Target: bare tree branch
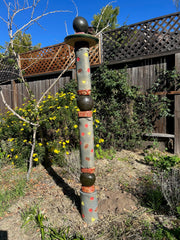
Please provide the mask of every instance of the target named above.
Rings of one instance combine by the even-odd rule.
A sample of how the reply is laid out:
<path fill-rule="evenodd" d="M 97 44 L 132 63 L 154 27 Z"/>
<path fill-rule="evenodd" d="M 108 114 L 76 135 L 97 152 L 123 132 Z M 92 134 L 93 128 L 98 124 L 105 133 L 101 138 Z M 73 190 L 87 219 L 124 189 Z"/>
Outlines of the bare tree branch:
<path fill-rule="evenodd" d="M 40 16 L 36 17 L 36 18 L 31 20 L 23 26 L 16 31 L 13 35 L 13 39 L 14 38 L 16 34 L 24 29 L 29 25 L 36 22 L 37 21 L 43 17 L 51 14 L 63 12 L 72 12 L 68 10 L 55 10 L 57 11 L 53 11 L 46 13 L 45 13 Z"/>
<path fill-rule="evenodd" d="M 4 0 L 3 1 L 7 8 L 8 8 L 8 5 L 6 1 Z"/>
<path fill-rule="evenodd" d="M 5 100 L 2 90 L 2 88 L 0 88 L 0 94 L 2 98 L 2 100 L 5 106 L 16 116 L 21 120 L 33 126 L 34 126 L 38 127 L 39 125 L 35 123 L 33 123 L 25 119 L 18 114 L 9 106 Z"/>
<path fill-rule="evenodd" d="M 30 175 L 32 169 L 33 161 L 33 156 L 35 148 L 36 141 L 37 127 L 34 127 L 33 132 L 33 136 L 32 145 L 29 161 L 29 166 L 27 174 L 27 181 L 29 181 Z"/>
<path fill-rule="evenodd" d="M 101 21 L 104 13 L 107 8 L 110 4 L 114 3 L 117 1 L 112 1 L 108 3 L 104 8 L 103 12 L 102 12 L 97 26 L 96 33 L 98 32 L 98 29 Z"/>
<path fill-rule="evenodd" d="M 31 15 L 31 19 L 33 19 L 35 9 L 40 1 L 41 0 L 38 0 L 36 3 L 36 0 L 33 0 L 32 10 Z"/>
<path fill-rule="evenodd" d="M 72 0 L 73 5 L 75 6 L 76 12 L 76 18 L 78 15 L 78 8 L 74 0 Z"/>
<path fill-rule="evenodd" d="M 6 23 L 7 24 L 8 24 L 8 20 L 7 22 L 3 17 L 0 16 L 0 19 Z"/>
<path fill-rule="evenodd" d="M 72 60 L 70 63 L 63 71 L 52 84 L 43 94 L 39 100 L 37 104 L 37 106 L 38 108 L 41 101 L 42 101 L 44 97 L 51 89 L 57 82 L 62 76 L 69 68 L 74 62 L 75 60 L 75 58 L 73 59 Z"/>

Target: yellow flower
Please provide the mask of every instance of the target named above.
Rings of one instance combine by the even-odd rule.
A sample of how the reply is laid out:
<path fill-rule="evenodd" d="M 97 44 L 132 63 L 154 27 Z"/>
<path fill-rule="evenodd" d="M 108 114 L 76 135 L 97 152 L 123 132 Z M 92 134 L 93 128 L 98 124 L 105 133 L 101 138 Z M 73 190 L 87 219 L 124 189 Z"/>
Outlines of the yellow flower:
<path fill-rule="evenodd" d="M 19 158 L 18 157 L 18 155 L 15 155 L 15 159 Z"/>
<path fill-rule="evenodd" d="M 37 156 L 37 153 L 35 153 L 34 152 L 33 157 Z"/>
<path fill-rule="evenodd" d="M 12 160 L 11 164 L 14 165 L 14 162 Z"/>
<path fill-rule="evenodd" d="M 69 140 L 66 140 L 66 143 L 69 143 Z"/>
<path fill-rule="evenodd" d="M 12 152 L 15 150 L 12 148 L 11 151 Z"/>
<path fill-rule="evenodd" d="M 38 158 L 34 158 L 34 161 L 37 162 L 38 160 Z"/>
<path fill-rule="evenodd" d="M 77 128 L 78 126 L 79 125 L 74 125 L 74 128 Z"/>
<path fill-rule="evenodd" d="M 66 109 L 70 107 L 69 106 L 65 106 Z"/>
<path fill-rule="evenodd" d="M 62 107 L 58 106 L 57 109 L 60 109 Z"/>
<path fill-rule="evenodd" d="M 100 145 L 98 144 L 96 144 L 97 149 Z"/>
<path fill-rule="evenodd" d="M 21 128 L 20 131 L 24 131 L 24 128 Z"/>
<path fill-rule="evenodd" d="M 13 138 L 9 138 L 8 141 L 11 142 L 15 139 Z"/>
<path fill-rule="evenodd" d="M 66 151 L 66 155 L 69 155 L 69 153 L 70 152 Z"/>
<path fill-rule="evenodd" d="M 103 143 L 104 141 L 104 139 L 100 138 L 99 141 L 99 143 Z"/>
<path fill-rule="evenodd" d="M 94 108 L 93 113 L 96 113 L 96 109 L 95 110 Z"/>
<path fill-rule="evenodd" d="M 95 119 L 96 124 L 97 123 L 99 123 L 101 122 L 97 119 Z"/>
<path fill-rule="evenodd" d="M 26 143 L 28 141 L 26 139 L 22 142 Z"/>
<path fill-rule="evenodd" d="M 56 116 L 54 116 L 52 117 L 48 118 L 51 120 L 56 120 Z"/>
<path fill-rule="evenodd" d="M 54 153 L 58 154 L 60 151 L 56 149 L 55 148 Z"/>
<path fill-rule="evenodd" d="M 41 146 L 44 144 L 40 143 L 37 145 Z"/>

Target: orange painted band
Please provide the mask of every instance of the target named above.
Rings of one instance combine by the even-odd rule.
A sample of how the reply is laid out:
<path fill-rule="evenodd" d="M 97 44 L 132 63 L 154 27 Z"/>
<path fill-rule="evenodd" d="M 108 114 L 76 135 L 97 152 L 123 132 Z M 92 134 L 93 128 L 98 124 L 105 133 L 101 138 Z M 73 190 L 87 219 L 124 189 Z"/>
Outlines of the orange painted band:
<path fill-rule="evenodd" d="M 94 173 L 95 172 L 95 168 L 81 168 L 81 172 L 84 173 Z"/>
<path fill-rule="evenodd" d="M 92 111 L 79 111 L 78 113 L 78 117 L 92 117 Z"/>
<path fill-rule="evenodd" d="M 94 186 L 87 187 L 83 186 L 81 187 L 81 191 L 87 193 L 91 193 L 95 191 L 95 186 L 93 185 Z"/>
<path fill-rule="evenodd" d="M 78 90 L 77 93 L 79 95 L 90 95 L 91 94 L 91 90 Z"/>

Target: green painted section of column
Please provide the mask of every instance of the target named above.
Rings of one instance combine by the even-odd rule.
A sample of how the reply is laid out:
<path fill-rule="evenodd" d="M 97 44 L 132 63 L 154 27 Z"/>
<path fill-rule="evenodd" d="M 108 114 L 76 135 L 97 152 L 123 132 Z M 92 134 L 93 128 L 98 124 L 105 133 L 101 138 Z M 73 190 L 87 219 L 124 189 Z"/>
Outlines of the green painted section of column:
<path fill-rule="evenodd" d="M 90 118 L 79 118 L 79 122 L 80 140 L 80 149 L 81 163 L 81 167 L 84 168 L 90 168 L 94 167 L 94 142 L 93 123 L 93 119 L 92 117 Z"/>
<path fill-rule="evenodd" d="M 81 191 L 80 192 L 81 202 L 81 206 L 82 216 L 83 220 L 88 224 L 91 224 L 97 221 L 98 219 L 98 215 L 97 210 L 98 206 L 97 193 L 96 191 L 92 193 L 85 193 Z"/>
<path fill-rule="evenodd" d="M 87 48 L 81 48 L 76 51 L 76 67 L 78 82 L 78 90 L 87 90 L 91 89 L 90 69 L 89 56 L 89 49 Z"/>

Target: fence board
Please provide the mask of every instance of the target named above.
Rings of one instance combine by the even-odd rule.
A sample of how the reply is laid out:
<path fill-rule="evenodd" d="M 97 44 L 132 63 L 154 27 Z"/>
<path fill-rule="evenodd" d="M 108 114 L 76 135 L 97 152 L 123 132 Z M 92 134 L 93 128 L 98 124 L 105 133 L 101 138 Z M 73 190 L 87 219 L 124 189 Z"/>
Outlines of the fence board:
<path fill-rule="evenodd" d="M 24 83 L 18 83 L 20 82 L 16 83 L 15 84 L 17 95 L 15 92 L 15 96 L 14 95 L 14 86 L 10 83 L 9 83 L 5 85 L 1 85 L 2 89 L 5 99 L 12 109 L 13 107 L 14 109 L 14 98 L 16 96 L 17 107 L 21 107 L 28 99 L 28 93 L 27 91 Z M 30 81 L 28 81 L 29 88 L 35 96 L 35 97 L 38 101 L 42 95 L 50 86 L 56 79 L 54 76 L 53 78 L 47 79 L 41 79 L 37 80 L 33 79 Z M 70 76 L 66 76 L 61 78 L 60 78 L 58 82 L 55 85 L 50 91 L 51 94 L 54 95 L 59 91 L 59 89 L 64 87 L 66 83 L 68 83 L 70 81 L 71 77 Z M 5 107 L 2 101 L 2 99 L 0 99 L 0 112 L 2 113 L 6 111 Z M 27 100 L 24 99 L 26 98 Z"/>

